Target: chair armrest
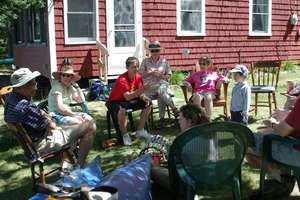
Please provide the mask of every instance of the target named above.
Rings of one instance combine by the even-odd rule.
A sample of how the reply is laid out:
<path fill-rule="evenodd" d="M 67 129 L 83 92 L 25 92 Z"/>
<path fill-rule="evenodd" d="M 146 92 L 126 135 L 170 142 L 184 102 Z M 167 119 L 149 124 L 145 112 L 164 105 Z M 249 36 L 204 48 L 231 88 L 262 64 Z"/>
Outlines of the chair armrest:
<path fill-rule="evenodd" d="M 266 158 L 268 160 L 274 160 L 272 157 L 272 142 L 276 141 L 278 142 L 295 145 L 300 145 L 300 139 L 295 138 L 291 137 L 283 137 L 279 135 L 273 134 L 267 134 L 269 135 L 265 135 L 263 139 L 263 145 L 262 149 L 263 151 L 262 153 L 264 158 Z M 275 160 L 275 161 L 279 162 L 277 160 Z"/>

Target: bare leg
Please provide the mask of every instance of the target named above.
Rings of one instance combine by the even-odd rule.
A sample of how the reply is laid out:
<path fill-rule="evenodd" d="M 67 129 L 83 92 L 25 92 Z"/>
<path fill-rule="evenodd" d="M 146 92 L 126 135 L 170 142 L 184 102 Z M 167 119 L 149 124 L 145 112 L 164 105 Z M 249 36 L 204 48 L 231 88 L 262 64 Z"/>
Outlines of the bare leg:
<path fill-rule="evenodd" d="M 85 165 L 84 164 L 90 148 L 94 140 L 94 138 L 96 134 L 96 125 L 94 121 L 86 120 L 80 124 L 75 126 L 74 129 L 76 136 L 75 141 L 78 141 L 80 138 L 79 149 L 79 153 L 78 164 L 81 166 Z"/>
<path fill-rule="evenodd" d="M 140 115 L 140 118 L 139 123 L 137 129 L 138 130 L 140 130 L 144 128 L 145 124 L 145 122 L 146 122 L 151 111 L 151 107 L 152 107 L 150 104 L 149 106 L 143 109 Z"/>
<path fill-rule="evenodd" d="M 127 122 L 126 115 L 126 111 L 125 109 L 121 107 L 118 113 L 118 121 L 121 133 L 123 134 L 127 133 Z"/>
<path fill-rule="evenodd" d="M 198 94 L 194 94 L 192 97 L 193 104 L 201 108 L 202 108 L 201 101 L 202 103 L 203 97 L 203 96 Z"/>
<path fill-rule="evenodd" d="M 204 97 L 204 103 L 207 116 L 209 119 L 211 118 L 213 106 L 213 99 L 212 94 L 206 94 Z"/>

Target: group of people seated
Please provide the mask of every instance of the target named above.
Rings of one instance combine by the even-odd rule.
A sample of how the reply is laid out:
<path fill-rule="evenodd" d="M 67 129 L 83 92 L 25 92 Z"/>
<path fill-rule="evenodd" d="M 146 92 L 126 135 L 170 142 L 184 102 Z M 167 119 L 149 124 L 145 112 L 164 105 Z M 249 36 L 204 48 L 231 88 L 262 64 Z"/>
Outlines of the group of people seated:
<path fill-rule="evenodd" d="M 166 105 L 170 107 L 179 124 L 182 131 L 200 123 L 211 121 L 213 102 L 222 83 L 229 81 L 227 77 L 212 69 L 212 61 L 208 56 L 204 56 L 199 59 L 200 69 L 187 77 L 182 84 L 193 88 L 193 95 L 189 104 L 182 107 L 178 110 L 172 98 L 172 93 L 168 81 L 172 73 L 168 61 L 160 56 L 161 47 L 158 41 L 149 44 L 151 56 L 143 60 L 140 67 L 137 57 L 129 57 L 126 61 L 126 72 L 120 75 L 113 86 L 108 99 L 106 105 L 111 114 L 117 120 L 122 137 L 124 145 L 132 145 L 131 137 L 127 129 L 126 109 L 141 110 L 140 118 L 137 127 L 136 136 L 147 140 L 151 139 L 151 134 L 144 128 L 151 111 L 152 100 L 157 99 L 158 103 L 160 122 L 164 119 Z M 79 143 L 79 152 L 78 165 L 83 166 L 96 134 L 96 123 L 88 113 L 84 95 L 76 82 L 81 78 L 73 69 L 70 64 L 66 64 L 58 71 L 53 73 L 54 78 L 48 98 L 48 114 L 42 110 L 32 102 L 32 98 L 35 94 L 37 89 L 37 83 L 34 79 L 40 75 L 38 71 L 32 72 L 27 68 L 21 68 L 12 73 L 11 80 L 13 91 L 9 96 L 5 105 L 4 118 L 7 123 L 21 123 L 28 132 L 38 151 L 45 152 L 61 148 L 65 144 Z M 232 89 L 231 104 L 231 120 L 247 125 L 251 99 L 251 89 L 247 83 L 248 69 L 243 65 L 237 65 L 230 71 L 236 83 Z M 265 121 L 267 128 L 264 133 L 274 133 L 284 137 L 289 136 L 300 138 L 300 125 L 299 121 L 300 113 L 300 102 L 299 97 L 292 110 L 287 113 L 275 112 L 276 123 Z M 299 166 L 299 160 L 294 158 L 300 157 L 299 147 L 285 144 L 274 144 L 272 150 L 273 156 L 287 163 Z M 255 134 L 256 149 L 249 150 L 248 158 L 250 162 L 258 165 L 262 144 L 263 134 Z M 83 112 L 74 112 L 69 106 L 72 101 L 82 104 Z M 274 169 L 270 167 L 269 173 Z"/>

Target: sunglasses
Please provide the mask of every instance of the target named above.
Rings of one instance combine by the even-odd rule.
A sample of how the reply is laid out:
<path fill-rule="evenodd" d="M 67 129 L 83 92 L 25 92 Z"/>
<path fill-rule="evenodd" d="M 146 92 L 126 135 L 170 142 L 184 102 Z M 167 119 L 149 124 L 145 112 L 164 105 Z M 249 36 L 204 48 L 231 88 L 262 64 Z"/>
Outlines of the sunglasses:
<path fill-rule="evenodd" d="M 151 50 L 150 52 L 153 53 L 157 53 L 161 51 L 159 50 Z"/>
<path fill-rule="evenodd" d="M 71 74 L 61 74 L 62 77 L 65 77 L 70 78 L 68 77 L 73 77 L 73 75 Z"/>

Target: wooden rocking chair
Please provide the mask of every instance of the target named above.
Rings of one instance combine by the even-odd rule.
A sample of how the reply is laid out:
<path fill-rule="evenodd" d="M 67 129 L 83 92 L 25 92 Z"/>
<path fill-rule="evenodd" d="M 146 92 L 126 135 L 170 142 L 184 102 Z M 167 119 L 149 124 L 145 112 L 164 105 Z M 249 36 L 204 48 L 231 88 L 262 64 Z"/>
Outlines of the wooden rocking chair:
<path fill-rule="evenodd" d="M 59 158 L 62 159 L 63 153 L 67 153 L 69 159 L 75 163 L 76 158 L 74 157 L 72 152 L 71 145 L 67 145 L 63 146 L 60 150 L 56 151 L 51 151 L 47 153 L 41 154 L 37 151 L 30 137 L 24 127 L 19 123 L 9 123 L 8 125 L 11 130 L 13 130 L 13 135 L 14 133 L 15 138 L 21 146 L 24 152 L 25 157 L 26 157 L 29 162 L 31 169 L 31 175 L 33 187 L 34 191 L 36 189 L 37 181 L 36 175 L 40 178 L 40 182 L 43 184 L 47 183 L 46 182 L 45 177 L 51 174 L 56 171 L 61 169 L 61 167 L 56 168 L 47 172 L 44 171 L 44 166 L 45 162 L 51 159 L 55 159 Z M 39 167 L 39 172 L 36 172 L 35 167 L 37 164 Z"/>

